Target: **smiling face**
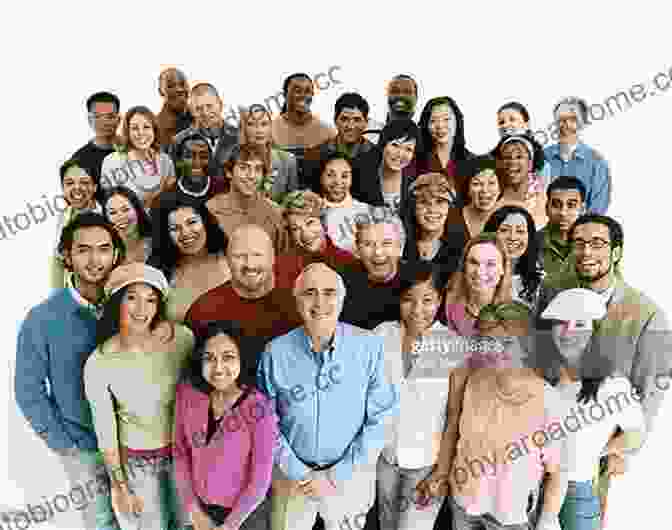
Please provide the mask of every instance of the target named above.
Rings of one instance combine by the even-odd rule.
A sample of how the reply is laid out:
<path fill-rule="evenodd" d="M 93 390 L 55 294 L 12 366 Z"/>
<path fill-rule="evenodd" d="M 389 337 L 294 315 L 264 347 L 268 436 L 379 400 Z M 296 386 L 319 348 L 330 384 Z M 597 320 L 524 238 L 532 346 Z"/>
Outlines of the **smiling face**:
<path fill-rule="evenodd" d="M 339 314 L 338 280 L 334 271 L 323 265 L 312 268 L 300 276 L 296 291 L 297 308 L 308 330 L 329 329 L 335 327 Z"/>
<path fill-rule="evenodd" d="M 575 227 L 573 234 L 573 245 L 576 258 L 576 273 L 580 280 L 591 283 L 598 282 L 610 274 L 613 268 L 614 254 L 616 250 L 611 248 L 611 241 L 608 227 L 600 223 L 586 223 Z"/>
<path fill-rule="evenodd" d="M 526 121 L 521 113 L 511 108 L 507 108 L 497 113 L 497 126 L 500 131 L 508 129 L 528 129 L 530 124 Z"/>
<path fill-rule="evenodd" d="M 70 206 L 79 210 L 91 206 L 93 201 L 95 192 L 97 188 L 92 177 L 79 167 L 73 166 L 66 171 L 62 184 L 64 197 Z"/>
<path fill-rule="evenodd" d="M 464 272 L 468 288 L 474 292 L 494 291 L 501 280 L 504 273 L 504 260 L 498 249 L 494 244 L 486 243 L 481 243 L 473 246 L 470 250 L 465 259 Z"/>
<path fill-rule="evenodd" d="M 168 228 L 170 236 L 180 253 L 186 256 L 195 255 L 206 251 L 207 236 L 204 222 L 200 215 L 191 207 L 181 207 L 171 212 L 168 217 Z"/>
<path fill-rule="evenodd" d="M 383 282 L 396 273 L 401 255 L 401 248 L 400 235 L 396 226 L 390 223 L 379 223 L 366 225 L 358 228 L 356 242 L 357 254 L 368 273 L 369 279 L 375 282 Z"/>
<path fill-rule="evenodd" d="M 289 232 L 293 242 L 296 246 L 310 253 L 318 253 L 321 249 L 324 238 L 324 230 L 319 218 L 309 215 L 292 213 L 287 216 L 287 223 Z"/>
<path fill-rule="evenodd" d="M 154 141 L 155 137 L 154 129 L 151 122 L 148 117 L 140 113 L 135 113 L 129 121 L 129 140 L 132 148 L 141 151 L 145 151 L 149 149 Z"/>
<path fill-rule="evenodd" d="M 433 324 L 441 302 L 440 295 L 432 285 L 431 281 L 427 280 L 416 284 L 401 295 L 400 302 L 400 306 L 401 320 L 409 331 L 419 334 L 424 332 Z"/>
<path fill-rule="evenodd" d="M 222 100 L 216 95 L 204 91 L 199 94 L 192 94 L 191 99 L 191 107 L 192 113 L 196 127 L 208 129 L 218 127 L 221 122 L 221 115 L 223 107 Z"/>
<path fill-rule="evenodd" d="M 352 184 L 352 170 L 351 166 L 346 160 L 340 159 L 334 159 L 327 163 L 321 177 L 321 189 L 324 196 L 328 201 L 335 203 L 340 203 L 350 196 L 350 192 Z"/>
<path fill-rule="evenodd" d="M 580 192 L 574 189 L 569 189 L 565 190 L 555 190 L 550 193 L 550 197 L 546 207 L 550 225 L 557 228 L 562 233 L 567 233 L 573 224 L 578 218 L 582 211 L 583 203 Z"/>
<path fill-rule="evenodd" d="M 231 188 L 244 197 L 252 197 L 257 193 L 258 185 L 264 173 L 264 162 L 259 159 L 250 159 L 248 160 L 239 160 L 234 164 L 231 179 Z"/>
<path fill-rule="evenodd" d="M 383 152 L 383 162 L 385 167 L 392 171 L 400 171 L 409 165 L 414 156 L 416 143 L 415 139 L 407 140 L 400 139 L 398 140 L 393 140 L 386 145 Z"/>
<path fill-rule="evenodd" d="M 290 111 L 305 113 L 310 112 L 310 108 L 314 94 L 314 89 L 312 80 L 302 77 L 298 77 L 291 80 L 289 83 L 287 91 L 287 109 Z"/>
<path fill-rule="evenodd" d="M 492 211 L 499 197 L 501 191 L 498 179 L 494 171 L 487 169 L 470 179 L 468 190 L 468 194 L 471 203 L 475 209 L 484 212 Z"/>
<path fill-rule="evenodd" d="M 125 331 L 129 334 L 144 334 L 149 330 L 153 320 L 158 313 L 160 297 L 156 290 L 151 286 L 144 283 L 134 283 L 128 286 L 122 300 L 120 312 L 120 329 Z"/>
<path fill-rule="evenodd" d="M 124 239 L 134 231 L 137 226 L 138 220 L 138 216 L 136 211 L 131 203 L 126 196 L 118 193 L 108 199 L 105 206 L 107 216 L 121 237 Z"/>
<path fill-rule="evenodd" d="M 177 69 L 170 69 L 162 74 L 161 79 L 161 91 L 164 96 L 166 104 L 169 108 L 176 112 L 183 112 L 187 109 L 188 85 L 186 77 Z"/>
<path fill-rule="evenodd" d="M 511 213 L 504 219 L 497 230 L 497 237 L 506 249 L 511 259 L 517 259 L 521 257 L 527 249 L 529 241 L 529 237 L 526 218 L 521 213 Z"/>
<path fill-rule="evenodd" d="M 437 145 L 443 145 L 452 142 L 455 134 L 457 121 L 454 113 L 452 109 L 448 104 L 436 106 L 432 109 L 428 126 L 433 142 Z"/>
<path fill-rule="evenodd" d="M 559 352 L 572 366 L 576 366 L 586 349 L 590 341 L 593 330 L 593 320 L 573 320 L 571 321 L 554 321 L 552 328 L 552 338 Z"/>
<path fill-rule="evenodd" d="M 261 227 L 247 227 L 249 228 L 234 231 L 230 240 L 227 250 L 227 256 L 232 276 L 231 280 L 237 290 L 244 293 L 250 298 L 254 298 L 260 293 L 265 293 L 273 281 L 274 250 L 272 242 L 268 234 Z"/>
<path fill-rule="evenodd" d="M 415 213 L 418 226 L 425 231 L 431 233 L 443 231 L 450 208 L 450 202 L 444 198 L 421 193 L 417 198 L 415 208 Z"/>
<path fill-rule="evenodd" d="M 343 108 L 336 119 L 335 124 L 342 142 L 346 144 L 352 144 L 359 143 L 362 137 L 362 133 L 366 130 L 368 122 L 362 111 L 356 108 Z"/>
<path fill-rule="evenodd" d="M 246 138 L 247 142 L 256 145 L 263 146 L 271 141 L 272 122 L 268 113 L 260 110 L 256 110 L 248 115 L 245 125 L 246 125 Z"/>
<path fill-rule="evenodd" d="M 190 158 L 188 159 L 191 163 L 191 176 L 204 176 L 208 168 L 209 160 L 209 150 L 207 144 L 203 141 L 190 141 L 188 152 L 190 153 Z"/>
<path fill-rule="evenodd" d="M 225 392 L 235 389 L 238 385 L 237 380 L 241 372 L 241 365 L 240 352 L 236 343 L 227 335 L 221 333 L 212 337 L 206 341 L 202 361 L 202 374 L 204 379 L 213 387 L 218 391 Z"/>
<path fill-rule="evenodd" d="M 505 186 L 515 186 L 520 184 L 527 179 L 530 169 L 530 158 L 529 153 L 525 145 L 519 142 L 512 142 L 506 144 L 501 148 L 500 157 L 498 160 L 498 167 L 501 168 L 503 181 L 506 183 Z"/>
<path fill-rule="evenodd" d="M 79 278 L 80 284 L 97 285 L 102 286 L 114 266 L 114 247 L 111 235 L 105 228 L 95 226 L 79 228 L 73 235 L 72 249 L 66 252 L 65 258 L 71 267 L 75 275 Z"/>

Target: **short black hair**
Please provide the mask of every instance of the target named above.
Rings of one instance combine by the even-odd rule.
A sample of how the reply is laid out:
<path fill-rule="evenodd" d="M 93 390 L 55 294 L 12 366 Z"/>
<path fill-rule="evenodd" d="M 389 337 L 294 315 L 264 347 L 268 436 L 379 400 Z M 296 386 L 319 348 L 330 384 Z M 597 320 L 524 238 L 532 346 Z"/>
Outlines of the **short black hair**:
<path fill-rule="evenodd" d="M 576 190 L 580 193 L 582 201 L 585 202 L 587 193 L 586 188 L 582 181 L 576 177 L 568 176 L 562 176 L 558 177 L 550 183 L 547 189 L 547 198 L 550 200 L 551 193 L 555 191 Z"/>
<path fill-rule="evenodd" d="M 592 223 L 601 224 L 607 226 L 611 243 L 611 249 L 616 248 L 623 247 L 624 243 L 624 234 L 623 229 L 620 223 L 609 216 L 591 213 L 588 213 L 580 216 L 571 227 L 569 231 L 568 238 L 571 243 L 574 239 L 574 232 L 577 227 L 584 224 Z"/>
<path fill-rule="evenodd" d="M 528 130 L 525 134 L 518 134 L 506 135 L 501 138 L 494 150 L 494 156 L 499 160 L 503 146 L 516 142 L 524 144 L 523 140 L 529 142 L 532 147 L 531 160 L 533 166 L 533 170 L 539 172 L 543 169 L 545 162 L 545 157 L 543 147 L 535 138 L 533 134 Z"/>
<path fill-rule="evenodd" d="M 92 178 L 93 182 L 97 185 L 99 184 L 99 179 L 96 178 L 88 167 L 87 167 L 77 158 L 70 158 L 63 163 L 59 169 L 60 179 L 61 185 L 62 185 L 66 174 L 70 169 L 76 167 L 81 169 L 85 172 Z"/>
<path fill-rule="evenodd" d="M 112 93 L 103 91 L 95 93 L 88 98 L 86 102 L 86 108 L 87 112 L 92 112 L 92 108 L 94 104 L 98 102 L 103 103 L 113 103 L 115 106 L 116 112 L 119 112 L 120 108 L 120 101 L 118 97 Z"/>
<path fill-rule="evenodd" d="M 524 120 L 529 123 L 530 119 L 529 112 L 523 104 L 516 101 L 511 101 L 503 105 L 497 110 L 497 114 L 505 110 L 510 109 L 521 114 Z"/>
<path fill-rule="evenodd" d="M 245 336 L 241 327 L 236 321 L 210 321 L 196 337 L 195 346 L 182 372 L 181 377 L 182 382 L 189 384 L 196 389 L 206 394 L 210 394 L 214 389 L 205 379 L 202 373 L 203 357 L 207 341 L 216 336 L 222 334 L 230 338 L 238 346 L 240 361 L 240 374 L 237 381 L 239 385 L 245 385 L 249 387 L 255 387 L 254 374 L 256 370 L 256 357 L 258 353 L 253 342 Z"/>
<path fill-rule="evenodd" d="M 412 119 L 402 118 L 403 119 L 394 120 L 386 124 L 382 130 L 379 138 L 377 146 L 381 153 L 388 143 L 399 139 L 406 138 L 410 140 L 415 140 L 416 144 L 416 152 L 421 151 L 421 134 L 419 128 Z"/>
<path fill-rule="evenodd" d="M 95 212 L 85 212 L 78 215 L 62 229 L 58 246 L 58 253 L 62 256 L 71 251 L 75 233 L 79 229 L 95 227 L 99 227 L 107 230 L 111 237 L 113 246 L 118 252 L 117 263 L 121 263 L 125 258 L 126 252 L 125 244 L 115 229 L 106 219 L 103 215 Z"/>
<path fill-rule="evenodd" d="M 307 73 L 297 72 L 299 73 L 294 73 L 285 78 L 282 91 L 283 92 L 284 100 L 283 105 L 281 111 L 283 113 L 287 111 L 287 97 L 289 86 L 292 80 L 299 79 L 306 79 L 313 83 L 312 79 Z"/>
<path fill-rule="evenodd" d="M 136 213 L 138 221 L 138 225 L 139 235 L 143 238 L 152 237 L 152 225 L 151 220 L 144 208 L 143 203 L 134 191 L 125 186 L 118 185 L 105 190 L 101 204 L 105 218 L 111 223 L 107 211 L 107 203 L 112 196 L 117 195 L 122 195 L 127 199 Z"/>
<path fill-rule="evenodd" d="M 355 108 L 362 112 L 364 118 L 368 118 L 370 107 L 367 101 L 360 94 L 352 92 L 341 94 L 335 103 L 335 109 L 334 120 L 336 121 L 338 117 L 344 108 Z"/>
<path fill-rule="evenodd" d="M 436 290 L 442 298 L 445 293 L 446 278 L 445 274 L 437 264 L 427 261 L 413 261 L 403 262 L 400 264 L 399 273 L 400 286 L 398 292 L 400 296 L 417 284 L 429 281 L 432 288 Z"/>

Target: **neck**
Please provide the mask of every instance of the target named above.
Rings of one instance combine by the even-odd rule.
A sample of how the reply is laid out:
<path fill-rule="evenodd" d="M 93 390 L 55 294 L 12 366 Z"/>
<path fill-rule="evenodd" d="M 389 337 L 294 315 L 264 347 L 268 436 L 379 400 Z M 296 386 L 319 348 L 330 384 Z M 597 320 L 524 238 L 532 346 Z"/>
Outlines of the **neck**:
<path fill-rule="evenodd" d="M 196 265 L 204 262 L 209 256 L 207 249 L 207 245 L 203 245 L 205 246 L 197 253 L 192 255 L 183 255 L 179 258 L 178 265 L 179 267 Z"/>
<path fill-rule="evenodd" d="M 387 181 L 401 181 L 402 175 L 402 170 L 395 170 L 391 169 L 386 166 L 383 166 L 383 179 Z"/>
<path fill-rule="evenodd" d="M 560 370 L 560 383 L 570 383 L 580 380 L 577 367 L 568 365 L 569 366 L 562 366 Z"/>
<path fill-rule="evenodd" d="M 299 126 L 304 125 L 312 120 L 312 112 L 299 111 L 296 109 L 291 109 L 286 112 L 286 116 L 288 121 L 293 124 Z"/>
<path fill-rule="evenodd" d="M 240 386 L 236 382 L 231 385 L 224 390 L 214 389 L 211 393 L 211 400 L 234 401 L 237 397 L 241 390 Z"/>
<path fill-rule="evenodd" d="M 486 220 L 491 216 L 492 210 L 488 210 L 486 211 L 478 209 L 472 204 L 468 204 L 465 208 L 469 216 L 473 218 L 477 221 L 484 224 Z"/>
<path fill-rule="evenodd" d="M 247 209 L 258 200 L 258 194 L 256 193 L 250 196 L 242 194 L 236 189 L 232 187 L 231 190 L 231 196 L 236 204 L 242 208 Z"/>
<path fill-rule="evenodd" d="M 73 210 L 77 212 L 82 212 L 87 210 L 91 210 L 95 208 L 96 202 L 94 198 L 92 198 L 87 205 L 86 205 L 81 208 L 77 208 L 73 207 Z"/>
<path fill-rule="evenodd" d="M 141 333 L 133 333 L 126 331 L 121 331 L 119 335 L 120 344 L 123 349 L 131 349 L 138 346 L 144 345 L 147 340 L 151 338 L 152 334 L 151 330 L 147 329 Z"/>
<path fill-rule="evenodd" d="M 524 178 L 526 179 L 521 179 L 521 181 L 516 183 L 512 183 L 507 186 L 504 192 L 504 199 L 511 199 L 520 201 L 524 201 L 528 190 L 529 185 L 528 178 Z"/>
<path fill-rule="evenodd" d="M 561 230 L 556 226 L 558 225 L 549 225 L 550 227 L 551 235 L 555 238 L 565 242 L 569 241 L 568 240 L 568 231 Z"/>
<path fill-rule="evenodd" d="M 434 151 L 436 153 L 443 165 L 443 162 L 450 160 L 450 156 L 451 154 L 453 141 L 449 140 L 448 142 L 439 144 L 435 144 Z"/>
<path fill-rule="evenodd" d="M 91 284 L 80 279 L 78 279 L 78 285 L 76 289 L 83 298 L 87 301 L 92 304 L 96 304 L 100 300 L 102 293 L 102 287 L 96 284 Z"/>
<path fill-rule="evenodd" d="M 93 143 L 97 146 L 102 147 L 109 146 L 113 144 L 115 139 L 115 135 L 110 136 L 106 136 L 96 135 L 94 138 Z"/>
<path fill-rule="evenodd" d="M 361 137 L 358 141 L 352 142 L 348 142 L 344 141 L 340 134 L 336 137 L 335 142 L 338 146 L 339 145 L 345 146 L 347 148 L 351 148 L 350 149 L 359 144 L 363 142 L 362 141 Z"/>
<path fill-rule="evenodd" d="M 306 325 L 304 327 L 305 332 L 310 342 L 312 351 L 317 352 L 322 352 L 328 345 L 335 333 L 336 327 L 335 321 L 332 326 L 324 326 L 314 327 Z"/>
<path fill-rule="evenodd" d="M 248 290 L 248 289 L 232 280 L 231 286 L 234 291 L 240 298 L 252 300 L 260 299 L 270 293 L 275 287 L 274 273 L 269 275 L 269 280 L 261 287 L 253 291 Z"/>
<path fill-rule="evenodd" d="M 486 289 L 488 290 L 475 291 L 471 291 L 467 293 L 467 305 L 471 308 L 476 309 L 480 312 L 483 307 L 491 303 L 494 298 L 495 289 Z"/>
<path fill-rule="evenodd" d="M 436 230 L 427 230 L 419 226 L 418 235 L 418 242 L 431 242 L 439 239 L 443 232 L 443 228 Z"/>
<path fill-rule="evenodd" d="M 370 275 L 368 276 L 369 282 L 376 284 L 385 284 L 389 282 L 395 278 L 397 274 L 398 270 L 398 263 L 394 263 L 393 271 L 383 279 L 379 279 L 371 277 Z"/>
<path fill-rule="evenodd" d="M 136 148 L 129 149 L 129 155 L 133 158 L 141 160 L 151 160 L 153 157 L 152 149 L 141 150 Z"/>
<path fill-rule="evenodd" d="M 613 272 L 610 273 L 599 279 L 593 282 L 590 282 L 588 285 L 591 290 L 598 291 L 603 291 L 607 289 L 612 286 L 614 279 Z"/>
<path fill-rule="evenodd" d="M 578 137 L 577 135 L 574 135 L 570 136 L 560 137 L 558 141 L 561 146 L 569 148 L 577 144 L 578 142 Z"/>

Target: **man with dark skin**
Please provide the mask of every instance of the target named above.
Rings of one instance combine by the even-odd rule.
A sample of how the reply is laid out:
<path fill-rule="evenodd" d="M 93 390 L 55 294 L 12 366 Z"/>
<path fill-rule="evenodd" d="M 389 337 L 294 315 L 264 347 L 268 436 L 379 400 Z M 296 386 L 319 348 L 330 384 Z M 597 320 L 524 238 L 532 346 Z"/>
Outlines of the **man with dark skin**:
<path fill-rule="evenodd" d="M 192 117 L 188 110 L 188 94 L 189 92 L 188 81 L 185 74 L 180 70 L 176 68 L 169 68 L 162 71 L 159 77 L 159 93 L 162 97 L 164 101 L 163 106 L 157 117 L 159 123 L 160 139 L 161 146 L 171 144 L 176 134 L 189 127 L 192 121 Z"/>
<path fill-rule="evenodd" d="M 416 81 L 411 77 L 405 74 L 401 74 L 394 77 L 389 83 L 387 89 L 388 109 L 388 114 L 387 121 L 405 118 L 412 119 L 414 115 L 418 97 L 418 87 Z"/>

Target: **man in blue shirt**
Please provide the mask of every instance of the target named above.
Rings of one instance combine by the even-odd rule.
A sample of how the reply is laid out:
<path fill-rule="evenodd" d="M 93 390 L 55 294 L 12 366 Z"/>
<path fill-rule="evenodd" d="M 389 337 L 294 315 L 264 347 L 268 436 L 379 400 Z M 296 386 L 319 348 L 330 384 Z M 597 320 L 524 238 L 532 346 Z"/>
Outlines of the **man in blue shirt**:
<path fill-rule="evenodd" d="M 383 340 L 367 331 L 338 321 L 345 297 L 345 286 L 340 276 L 325 264 L 315 263 L 306 267 L 297 279 L 294 292 L 304 325 L 270 342 L 261 359 L 258 374 L 259 387 L 275 402 L 280 425 L 280 435 L 274 475 L 272 505 L 272 530 L 310 530 L 318 512 L 324 520 L 326 528 L 363 528 L 367 513 L 375 499 L 376 462 L 385 442 L 385 419 L 399 413 L 399 391 L 385 379 L 383 372 Z"/>
<path fill-rule="evenodd" d="M 33 430 L 60 459 L 72 488 L 70 492 L 89 500 L 86 506 L 78 508 L 83 518 L 83 528 L 109 530 L 118 528 L 111 506 L 107 475 L 97 452 L 98 447 L 90 410 L 83 388 L 83 366 L 88 356 L 96 347 L 97 306 L 104 284 L 113 268 L 124 259 L 124 244 L 114 229 L 99 213 L 82 213 L 64 228 L 59 245 L 66 269 L 73 272 L 73 287 L 55 290 L 49 298 L 31 310 L 22 324 L 18 337 L 15 382 L 16 402 Z M 28 505 L 27 510 L 36 524 L 47 519 L 48 512 L 44 507 Z"/>
<path fill-rule="evenodd" d="M 546 164 L 543 171 L 545 181 L 547 185 L 559 176 L 572 176 L 578 178 L 585 186 L 587 191 L 586 202 L 586 208 L 588 212 L 604 215 L 607 211 L 611 200 L 612 186 L 609 164 L 599 152 L 580 141 L 579 134 L 588 122 L 588 107 L 584 100 L 574 97 L 562 99 L 554 109 L 554 116 L 559 133 L 558 143 L 545 148 L 544 153 Z"/>

